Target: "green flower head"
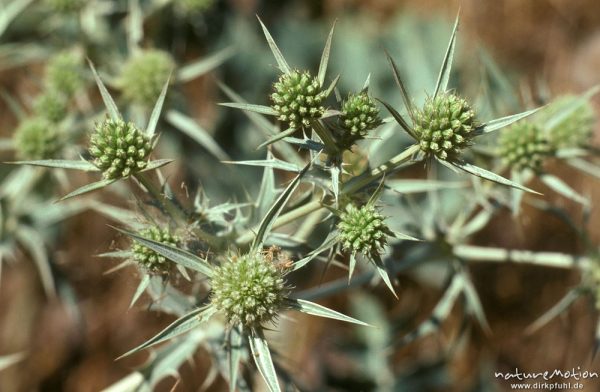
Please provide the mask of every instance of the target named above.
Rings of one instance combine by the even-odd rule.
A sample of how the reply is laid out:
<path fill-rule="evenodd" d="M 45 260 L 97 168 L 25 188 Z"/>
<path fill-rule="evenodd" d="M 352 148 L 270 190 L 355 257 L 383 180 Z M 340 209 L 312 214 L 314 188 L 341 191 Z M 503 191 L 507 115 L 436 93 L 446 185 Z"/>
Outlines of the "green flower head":
<path fill-rule="evenodd" d="M 70 97 L 85 85 L 84 70 L 80 56 L 74 52 L 66 51 L 57 54 L 50 58 L 45 71 L 45 80 L 48 90 L 63 94 L 66 97 Z"/>
<path fill-rule="evenodd" d="M 175 65 L 175 61 L 169 53 L 159 50 L 144 50 L 130 58 L 124 66 L 121 74 L 120 81 L 122 88 L 123 95 L 128 101 L 148 107 L 152 107 L 159 96 Z"/>
<path fill-rule="evenodd" d="M 542 111 L 539 116 L 540 124 L 544 124 L 550 121 L 554 123 L 548 131 L 548 141 L 555 149 L 564 148 L 573 148 L 587 145 L 592 137 L 596 120 L 596 115 L 594 109 L 588 99 L 576 109 L 566 116 L 561 116 L 561 112 L 567 107 L 575 103 L 575 101 L 582 97 L 567 95 L 558 98 Z"/>
<path fill-rule="evenodd" d="M 272 107 L 278 114 L 277 118 L 281 121 L 288 123 L 290 128 L 296 129 L 310 126 L 310 120 L 320 118 L 325 112 L 323 105 L 326 95 L 316 77 L 312 77 L 310 73 L 306 71 L 291 71 L 293 72 L 281 75 L 273 87 L 273 92 L 271 95 Z"/>
<path fill-rule="evenodd" d="M 152 149 L 152 141 L 132 123 L 126 123 L 122 120 L 113 120 L 108 118 L 96 125 L 95 130 L 91 137 L 89 152 L 94 159 L 92 163 L 103 172 L 103 178 L 108 179 L 114 179 L 123 178 L 144 169 L 147 165 L 148 159 Z"/>
<path fill-rule="evenodd" d="M 434 155 L 442 160 L 455 159 L 460 155 L 463 149 L 471 145 L 476 126 L 475 113 L 465 99 L 450 93 L 445 93 L 427 99 L 422 109 L 416 112 L 414 126 L 415 132 L 419 140 L 421 150 L 425 153 Z"/>
<path fill-rule="evenodd" d="M 356 140 L 364 138 L 370 130 L 374 129 L 382 123 L 379 117 L 379 110 L 373 99 L 369 96 L 367 92 L 362 92 L 357 94 L 350 94 L 347 99 L 343 102 L 340 118 L 340 126 L 348 133 L 349 138 Z"/>
<path fill-rule="evenodd" d="M 132 245 L 133 259 L 141 268 L 150 273 L 157 274 L 167 274 L 171 269 L 172 263 L 163 256 L 134 240 Z M 162 229 L 156 226 L 152 226 L 142 230 L 138 234 L 142 237 L 159 242 L 163 244 L 175 246 L 179 245 L 180 239 L 176 236 L 172 235 L 168 229 Z"/>
<path fill-rule="evenodd" d="M 288 291 L 284 278 L 286 268 L 277 262 L 277 250 L 272 251 L 252 253 L 239 256 L 231 256 L 220 266 L 215 268 L 212 280 L 212 288 L 211 301 L 218 311 L 222 312 L 230 325 L 241 325 L 245 327 L 258 327 L 265 323 L 274 321 L 284 303 L 284 299 Z"/>
<path fill-rule="evenodd" d="M 22 122 L 17 129 L 14 136 L 17 156 L 21 159 L 32 160 L 48 159 L 57 158 L 64 147 L 66 140 L 64 132 L 56 125 L 43 118 L 35 117 Z"/>
<path fill-rule="evenodd" d="M 502 132 L 500 138 L 500 154 L 504 162 L 510 167 L 517 170 L 529 169 L 538 170 L 542 167 L 544 160 L 552 154 L 551 148 L 544 134 L 541 129 L 531 122 L 522 121 L 515 124 Z"/>
<path fill-rule="evenodd" d="M 353 204 L 348 204 L 340 216 L 340 220 L 337 227 L 340 233 L 340 239 L 344 250 L 353 254 L 360 253 L 367 256 L 376 255 L 380 253 L 383 248 L 387 243 L 387 237 L 393 234 L 385 223 L 385 219 L 373 205 L 369 204 L 359 207 Z"/>
<path fill-rule="evenodd" d="M 34 110 L 37 115 L 44 118 L 53 123 L 57 123 L 61 121 L 66 117 L 68 105 L 67 101 L 62 94 L 49 91 L 47 91 L 36 98 L 34 105 Z"/>

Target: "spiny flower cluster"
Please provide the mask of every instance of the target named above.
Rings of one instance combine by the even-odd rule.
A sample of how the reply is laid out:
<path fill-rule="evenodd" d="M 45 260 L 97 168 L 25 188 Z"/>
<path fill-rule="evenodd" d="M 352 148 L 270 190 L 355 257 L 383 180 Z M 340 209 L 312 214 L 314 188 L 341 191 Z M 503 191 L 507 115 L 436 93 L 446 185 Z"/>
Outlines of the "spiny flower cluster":
<path fill-rule="evenodd" d="M 365 91 L 357 94 L 350 94 L 347 99 L 343 102 L 340 118 L 341 127 L 347 132 L 346 138 L 354 142 L 367 136 L 368 132 L 381 124 L 381 120 L 379 117 L 379 110 L 372 98 Z"/>
<path fill-rule="evenodd" d="M 286 268 L 277 262 L 278 250 L 272 251 L 251 253 L 239 256 L 232 256 L 220 266 L 215 268 L 212 280 L 212 288 L 211 301 L 218 311 L 222 312 L 230 325 L 240 324 L 245 327 L 257 327 L 265 323 L 274 321 L 283 304 L 287 289 L 284 278 Z"/>
<path fill-rule="evenodd" d="M 47 4 L 55 11 L 61 13 L 69 13 L 79 11 L 85 4 L 85 0 L 45 0 L 46 4 Z"/>
<path fill-rule="evenodd" d="M 541 168 L 545 159 L 551 155 L 551 149 L 541 129 L 531 122 L 521 121 L 502 132 L 500 139 L 500 154 L 504 162 L 510 167 L 517 170 L 522 170 L 527 168 L 537 170 Z"/>
<path fill-rule="evenodd" d="M 175 61 L 169 53 L 159 50 L 145 50 L 135 55 L 127 61 L 122 71 L 120 79 L 123 95 L 127 100 L 150 108 L 156 101 L 175 66 Z"/>
<path fill-rule="evenodd" d="M 452 159 L 458 157 L 463 149 L 469 146 L 474 136 L 475 124 L 475 113 L 466 100 L 456 95 L 445 93 L 427 99 L 423 108 L 416 113 L 414 129 L 419 139 L 420 147 L 423 152 L 434 155 L 443 160 Z"/>
<path fill-rule="evenodd" d="M 65 142 L 65 136 L 63 131 L 56 125 L 42 118 L 34 117 L 23 121 L 16 130 L 14 137 L 17 155 L 20 159 L 31 160 L 49 159 L 56 158 L 64 146 Z"/>
<path fill-rule="evenodd" d="M 379 254 L 387 242 L 387 236 L 393 234 L 383 220 L 386 220 L 373 205 L 369 204 L 359 207 L 353 204 L 348 204 L 340 216 L 340 221 L 337 226 L 340 233 L 340 238 L 343 249 L 352 253 L 360 253 L 367 256 L 372 255 Z"/>
<path fill-rule="evenodd" d="M 108 179 L 116 179 L 126 177 L 140 170 L 144 169 L 147 165 L 148 158 L 152 150 L 152 144 L 151 140 L 131 123 L 126 123 L 122 120 L 114 120 L 108 118 L 102 122 L 97 124 L 94 132 L 91 138 L 89 151 L 94 159 L 93 164 L 103 172 L 103 178 Z"/>
<path fill-rule="evenodd" d="M 138 242 L 134 241 L 132 245 L 133 258 L 136 263 L 145 270 L 151 273 L 162 274 L 168 273 L 171 268 L 171 263 L 163 256 Z M 172 234 L 168 229 L 162 229 L 156 226 L 151 226 L 151 227 L 144 229 L 139 232 L 139 235 L 147 239 L 157 241 L 163 244 L 177 246 L 180 241 L 180 239 Z"/>
<path fill-rule="evenodd" d="M 274 91 L 271 95 L 271 99 L 273 103 L 272 108 L 277 112 L 279 121 L 289 123 L 289 128 L 297 129 L 303 126 L 308 127 L 311 119 L 318 119 L 324 114 L 325 110 L 323 103 L 326 98 L 326 93 L 322 91 L 321 86 L 317 78 L 311 76 L 309 72 L 305 71 L 291 71 L 293 72 L 281 75 L 273 87 Z"/>
<path fill-rule="evenodd" d="M 57 54 L 50 58 L 45 71 L 45 78 L 46 88 L 51 91 L 60 93 L 69 99 L 76 92 L 84 86 L 85 81 L 81 59 L 75 52 L 65 51 Z"/>
<path fill-rule="evenodd" d="M 559 118 L 557 122 L 548 130 L 548 142 L 555 148 L 571 148 L 585 146 L 589 141 L 593 134 L 594 126 L 596 119 L 595 110 L 587 99 L 583 104 L 566 116 Z M 567 95 L 558 98 L 540 113 L 540 122 L 545 122 L 559 116 L 562 110 L 575 103 L 576 100 L 582 98 L 575 96 Z"/>
<path fill-rule="evenodd" d="M 66 98 L 61 94 L 50 90 L 38 96 L 35 101 L 34 106 L 34 111 L 37 115 L 42 117 L 53 123 L 58 123 L 66 117 L 68 110 L 68 103 Z"/>

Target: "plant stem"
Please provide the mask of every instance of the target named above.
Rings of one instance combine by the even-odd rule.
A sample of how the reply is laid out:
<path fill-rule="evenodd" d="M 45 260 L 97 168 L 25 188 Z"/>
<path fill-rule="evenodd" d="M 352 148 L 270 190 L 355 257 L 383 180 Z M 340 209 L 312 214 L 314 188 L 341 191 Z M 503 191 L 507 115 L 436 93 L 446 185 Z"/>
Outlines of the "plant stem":
<path fill-rule="evenodd" d="M 187 221 L 187 218 L 185 213 L 180 207 L 176 205 L 174 201 L 168 197 L 157 187 L 155 183 L 148 178 L 147 174 L 143 173 L 137 173 L 133 176 L 139 181 L 152 197 L 158 201 L 163 209 L 171 216 L 171 218 L 179 223 L 183 223 Z"/>

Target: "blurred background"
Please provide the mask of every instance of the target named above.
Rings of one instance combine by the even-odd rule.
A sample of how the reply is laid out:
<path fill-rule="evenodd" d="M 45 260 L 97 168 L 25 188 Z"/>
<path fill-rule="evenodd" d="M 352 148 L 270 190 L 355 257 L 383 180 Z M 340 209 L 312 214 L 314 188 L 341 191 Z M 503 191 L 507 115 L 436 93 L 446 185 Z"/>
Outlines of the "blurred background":
<path fill-rule="evenodd" d="M 562 93 L 579 93 L 600 82 L 600 2 L 593 0 L 483 1 L 388 0 L 207 0 L 210 4 L 200 12 L 181 13 L 174 6 L 149 15 L 144 22 L 144 45 L 168 50 L 181 63 L 234 44 L 236 55 L 212 72 L 180 86 L 188 113 L 213 134 L 216 141 L 232 159 L 260 159 L 263 154 L 254 148 L 263 140 L 243 114 L 215 105 L 226 100 L 216 82 L 222 81 L 251 103 L 268 104 L 267 94 L 278 73 L 255 16 L 261 16 L 290 63 L 302 68 L 316 67 L 329 26 L 337 19 L 329 74 L 341 74 L 340 90 L 358 90 L 370 73 L 373 94 L 397 105 L 401 103 L 383 50 L 387 49 L 402 68 L 411 91 L 420 98 L 433 86 L 455 15 L 461 8 L 461 22 L 454 84 L 473 100 L 481 97 L 486 63 L 499 68 L 518 94 L 534 103 Z M 375 378 L 395 377 L 398 391 L 508 391 L 508 384 L 494 380 L 494 371 L 586 368 L 600 373 L 600 362 L 592 357 L 597 316 L 586 301 L 578 301 L 569 311 L 534 334 L 526 335 L 523 329 L 560 299 L 579 279 L 577 273 L 538 267 L 485 264 L 470 268 L 491 327 L 489 334 L 474 325 L 467 338 L 456 339 L 463 319 L 451 316 L 438 333 L 403 347 L 389 345 L 427 317 L 439 298 L 441 291 L 409 276 L 400 275 L 400 300 L 396 302 L 382 286 L 373 291 L 333 296 L 324 303 L 359 317 L 386 320 L 389 328 L 375 334 L 301 315 L 283 329 L 284 333 L 275 337 L 289 367 L 295 370 L 306 391 L 377 391 Z M 123 241 L 106 225 L 111 222 L 94 211 L 77 213 L 54 230 L 49 252 L 58 295 L 50 298 L 45 292 L 34 263 L 20 250 L 1 264 L 0 297 L 0 355 L 23 351 L 26 359 L 0 372 L 0 391 L 100 391 L 124 377 L 144 361 L 146 353 L 115 362 L 116 357 L 150 337 L 174 319 L 159 312 L 147 312 L 143 301 L 129 310 L 130 300 L 139 280 L 131 268 L 105 274 L 115 263 L 92 256 L 112 248 L 115 241 Z M 222 201 L 257 190 L 261 171 L 253 168 L 231 170 L 177 132 L 164 132 L 161 157 L 182 156 L 167 170 L 173 184 L 200 184 L 211 200 Z M 517 222 L 508 214 L 500 215 L 473 241 L 480 245 L 576 253 L 583 251 L 575 233 L 559 219 L 529 208 Z M 43 54 L 21 66 L 0 64 L 0 88 L 4 96 L 21 97 L 34 94 L 45 62 Z M 162 391 L 201 391 L 207 377 L 207 356 L 200 350 L 182 369 L 182 380 L 166 379 L 157 387 Z M 58 47 L 68 41 L 68 35 L 58 35 L 51 27 L 31 34 L 23 27 L 34 12 L 26 9 L 1 38 L 3 43 L 24 44 L 38 39 Z M 597 204 L 600 200 L 600 185 L 566 167 L 554 167 L 554 171 Z M 18 121 L 6 99 L 0 102 L 0 136 L 10 137 Z M 575 216 L 581 212 L 577 205 L 550 193 L 546 196 Z M 212 391 L 227 391 L 226 382 L 218 379 L 205 387 Z M 600 380 L 582 380 L 587 391 L 600 390 Z M 110 26 L 121 24 L 125 13 L 111 15 Z M 598 245 L 600 225 L 590 227 L 592 240 Z M 99 47 L 95 56 L 117 56 Z M 597 209 L 590 222 L 600 221 Z M 10 153 L 3 153 L 2 160 L 12 160 Z M 108 194 L 104 198 L 116 203 L 115 196 Z M 344 276 L 333 272 L 329 278 Z"/>

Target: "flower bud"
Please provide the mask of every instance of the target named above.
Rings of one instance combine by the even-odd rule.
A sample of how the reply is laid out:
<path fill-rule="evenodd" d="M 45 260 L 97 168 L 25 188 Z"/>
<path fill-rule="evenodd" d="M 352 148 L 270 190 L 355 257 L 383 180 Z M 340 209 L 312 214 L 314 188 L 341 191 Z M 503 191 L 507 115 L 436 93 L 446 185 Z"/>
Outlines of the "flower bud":
<path fill-rule="evenodd" d="M 52 123 L 58 123 L 66 117 L 68 105 L 67 101 L 62 94 L 50 91 L 47 91 L 37 97 L 34 103 L 34 110 L 36 114 Z"/>
<path fill-rule="evenodd" d="M 75 52 L 62 52 L 53 56 L 49 61 L 46 67 L 45 74 L 45 79 L 48 90 L 54 91 L 63 94 L 66 98 L 70 97 L 76 92 L 84 86 L 84 74 L 81 59 Z"/>
<path fill-rule="evenodd" d="M 548 140 L 552 147 L 556 149 L 563 148 L 573 148 L 585 146 L 588 144 L 593 134 L 596 117 L 594 109 L 588 100 L 567 116 L 561 116 L 560 112 L 582 97 L 568 95 L 560 97 L 555 100 L 540 113 L 540 123 L 543 124 L 548 120 L 553 121 L 553 117 L 559 120 L 548 130 Z"/>
<path fill-rule="evenodd" d="M 326 97 L 320 86 L 318 79 L 311 76 L 309 72 L 292 71 L 291 73 L 281 75 L 273 87 L 274 92 L 271 95 L 272 107 L 278 114 L 277 118 L 281 121 L 288 123 L 290 128 L 296 129 L 310 126 L 310 120 L 319 118 L 324 114 L 325 109 L 322 105 Z"/>
<path fill-rule="evenodd" d="M 151 249 L 134 240 L 132 245 L 133 259 L 140 267 L 150 273 L 159 274 L 165 274 L 169 272 L 173 264 L 163 256 Z M 180 240 L 177 236 L 172 235 L 168 229 L 162 229 L 154 226 L 139 231 L 139 235 L 145 238 L 159 242 L 168 245 L 177 246 Z"/>
<path fill-rule="evenodd" d="M 57 158 L 64 146 L 66 140 L 64 132 L 55 124 L 53 124 L 43 118 L 35 117 L 22 122 L 17 129 L 14 136 L 16 152 L 18 157 L 25 160 L 36 160 Z"/>
<path fill-rule="evenodd" d="M 144 50 L 130 58 L 124 66 L 120 79 L 123 95 L 128 101 L 148 107 L 152 107 L 158 98 L 171 73 L 175 66 L 175 61 L 169 53 L 159 50 Z"/>
<path fill-rule="evenodd" d="M 348 204 L 340 216 L 340 221 L 337 226 L 340 233 L 340 238 L 343 249 L 352 253 L 360 253 L 367 256 L 377 254 L 379 254 L 387 242 L 387 236 L 393 234 L 383 220 L 386 220 L 377 210 L 374 206 L 368 204 L 361 207 L 358 207 L 353 204 Z"/>
<path fill-rule="evenodd" d="M 343 102 L 340 118 L 340 125 L 346 132 L 344 139 L 352 140 L 352 143 L 365 137 L 369 131 L 378 127 L 381 123 L 379 116 L 379 110 L 372 98 L 365 91 L 357 94 L 350 94 L 347 99 Z"/>
<path fill-rule="evenodd" d="M 504 162 L 510 167 L 517 170 L 529 169 L 538 170 L 542 167 L 545 159 L 550 156 L 552 152 L 544 134 L 537 126 L 530 122 L 524 121 L 520 121 L 502 132 L 499 140 L 500 146 L 500 154 Z"/>

